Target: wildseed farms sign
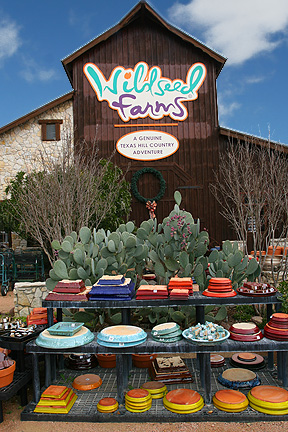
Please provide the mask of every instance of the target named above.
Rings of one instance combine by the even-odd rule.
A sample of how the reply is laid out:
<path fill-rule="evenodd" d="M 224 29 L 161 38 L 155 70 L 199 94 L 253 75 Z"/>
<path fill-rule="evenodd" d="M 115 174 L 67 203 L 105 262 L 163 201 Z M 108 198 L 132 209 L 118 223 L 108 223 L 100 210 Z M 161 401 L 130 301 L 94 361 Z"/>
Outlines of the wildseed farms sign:
<path fill-rule="evenodd" d="M 161 68 L 157 66 L 150 67 L 144 62 L 140 62 L 132 69 L 126 69 L 120 65 L 114 68 L 109 79 L 106 79 L 101 70 L 93 63 L 87 63 L 84 67 L 84 72 L 96 95 L 99 101 L 107 101 L 111 109 L 115 110 L 123 121 L 127 122 L 132 119 L 145 118 L 149 116 L 152 119 L 159 120 L 166 116 L 170 116 L 171 120 L 182 121 L 186 119 L 188 115 L 187 107 L 182 102 L 192 101 L 198 99 L 198 91 L 205 79 L 206 75 L 206 67 L 201 63 L 195 63 L 189 69 L 186 76 L 186 81 L 179 79 L 172 80 L 162 76 Z"/>

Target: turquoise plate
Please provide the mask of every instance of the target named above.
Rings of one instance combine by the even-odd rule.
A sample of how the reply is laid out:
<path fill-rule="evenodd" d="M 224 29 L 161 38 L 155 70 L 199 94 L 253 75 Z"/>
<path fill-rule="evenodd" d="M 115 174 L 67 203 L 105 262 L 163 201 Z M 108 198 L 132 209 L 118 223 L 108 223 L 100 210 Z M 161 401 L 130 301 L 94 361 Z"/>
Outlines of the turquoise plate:
<path fill-rule="evenodd" d="M 98 334 L 98 338 L 104 342 L 115 343 L 126 342 L 130 343 L 131 342 L 139 341 L 147 337 L 147 333 L 139 327 L 127 325 L 117 325 L 115 326 L 108 327 L 104 329 Z"/>
<path fill-rule="evenodd" d="M 65 349 L 72 348 L 84 345 L 90 343 L 94 338 L 94 334 L 86 327 L 82 326 L 82 327 L 77 333 L 72 336 L 59 336 L 51 335 L 47 329 L 40 333 L 40 334 L 35 341 L 38 346 L 51 349 Z"/>
<path fill-rule="evenodd" d="M 82 321 L 82 323 L 76 322 L 58 322 L 52 326 L 47 329 L 48 331 L 51 335 L 68 336 L 72 336 L 79 331 L 84 324 Z"/>
<path fill-rule="evenodd" d="M 106 342 L 102 340 L 100 340 L 97 336 L 97 343 L 102 346 L 106 347 L 115 348 L 122 348 L 136 346 L 141 344 L 145 342 L 147 338 L 145 337 L 144 339 L 133 342 Z"/>

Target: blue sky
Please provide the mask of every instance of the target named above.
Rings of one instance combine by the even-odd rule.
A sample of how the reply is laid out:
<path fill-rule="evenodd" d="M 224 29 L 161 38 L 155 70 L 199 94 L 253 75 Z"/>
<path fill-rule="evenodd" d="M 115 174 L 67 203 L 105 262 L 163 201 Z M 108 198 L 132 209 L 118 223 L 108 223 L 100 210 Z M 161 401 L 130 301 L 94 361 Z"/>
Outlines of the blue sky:
<path fill-rule="evenodd" d="M 160 15 L 170 23 L 187 32 L 227 58 L 227 62 L 217 80 L 219 116 L 220 125 L 233 129 L 288 144 L 287 117 L 288 83 L 288 0 L 178 0 L 154 0 L 149 2 Z M 97 0 L 51 0 L 47 2 L 32 0 L 26 0 L 0 1 L 0 127 L 5 125 L 72 90 L 62 65 L 61 60 L 115 24 L 128 13 L 137 2 L 136 0 L 108 0 L 104 2 Z"/>

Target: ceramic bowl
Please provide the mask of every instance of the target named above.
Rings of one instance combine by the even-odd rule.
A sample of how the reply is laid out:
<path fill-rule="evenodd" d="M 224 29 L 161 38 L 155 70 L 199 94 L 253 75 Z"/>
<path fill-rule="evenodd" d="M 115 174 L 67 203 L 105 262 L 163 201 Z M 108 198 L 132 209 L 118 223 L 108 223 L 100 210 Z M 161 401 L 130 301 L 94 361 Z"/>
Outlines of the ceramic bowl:
<path fill-rule="evenodd" d="M 82 326 L 81 330 L 72 336 L 54 336 L 49 333 L 47 329 L 40 333 L 40 334 L 35 341 L 37 345 L 45 348 L 54 349 L 66 349 L 84 345 L 90 343 L 94 339 L 94 335 L 87 327 Z"/>
<path fill-rule="evenodd" d="M 129 343 L 139 341 L 145 339 L 147 336 L 146 332 L 140 328 L 135 326 L 125 325 L 117 325 L 115 326 L 107 327 L 101 331 L 98 335 L 98 339 L 104 342 L 111 343 L 111 342 L 116 343 Z"/>

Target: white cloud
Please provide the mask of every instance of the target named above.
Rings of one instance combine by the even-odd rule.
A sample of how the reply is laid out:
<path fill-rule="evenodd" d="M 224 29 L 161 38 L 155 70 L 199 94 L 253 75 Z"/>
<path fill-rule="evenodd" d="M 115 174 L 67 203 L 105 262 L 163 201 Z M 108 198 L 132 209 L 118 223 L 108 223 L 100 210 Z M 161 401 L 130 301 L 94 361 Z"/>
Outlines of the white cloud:
<path fill-rule="evenodd" d="M 282 41 L 286 35 L 288 27 L 288 4 L 287 0 L 237 0 L 192 0 L 185 5 L 178 2 L 169 9 L 170 20 L 175 22 L 182 28 L 184 24 L 189 31 L 193 36 L 193 29 L 202 32 L 204 42 L 210 47 L 222 53 L 228 60 L 227 64 L 234 65 L 240 64 L 259 54 L 264 52 L 273 51 Z"/>
<path fill-rule="evenodd" d="M 16 23 L 6 18 L 0 20 L 0 62 L 12 56 L 16 53 L 18 49 L 22 44 L 19 35 L 19 28 Z"/>
<path fill-rule="evenodd" d="M 39 81 L 46 82 L 51 80 L 57 78 L 57 76 L 56 71 L 51 68 L 44 69 L 44 68 L 39 66 L 33 59 L 25 57 L 23 57 L 22 59 L 24 66 L 24 67 L 21 72 L 21 76 L 28 82 L 32 82 Z"/>
<path fill-rule="evenodd" d="M 234 115 L 235 111 L 239 110 L 241 108 L 241 104 L 240 104 L 237 102 L 225 102 L 223 98 L 219 98 L 221 99 L 218 102 L 218 110 L 220 121 L 228 117 L 230 117 Z"/>

